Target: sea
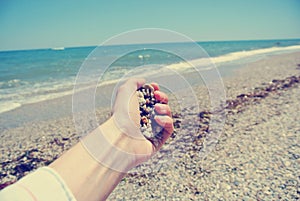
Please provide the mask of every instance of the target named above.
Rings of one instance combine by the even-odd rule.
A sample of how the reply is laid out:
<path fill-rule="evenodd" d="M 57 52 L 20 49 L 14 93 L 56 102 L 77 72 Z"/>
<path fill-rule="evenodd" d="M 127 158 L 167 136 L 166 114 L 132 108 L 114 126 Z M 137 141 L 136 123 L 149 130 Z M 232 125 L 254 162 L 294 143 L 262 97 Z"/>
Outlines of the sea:
<path fill-rule="evenodd" d="M 60 97 L 72 94 L 74 89 L 74 84 L 80 71 L 87 60 L 98 60 L 97 67 L 103 71 L 106 69 L 105 74 L 101 79 L 102 83 L 111 83 L 118 80 L 128 72 L 138 66 L 145 66 L 158 65 L 162 68 L 166 66 L 175 68 L 184 71 L 185 65 L 177 65 L 182 63 L 182 58 L 175 54 L 155 49 L 155 45 L 151 48 L 144 48 L 142 43 L 137 45 L 118 45 L 101 47 L 102 54 L 93 54 L 98 47 L 97 46 L 83 47 L 65 47 L 42 49 L 27 50 L 7 51 L 0 51 L 0 114 L 14 110 L 27 104 L 35 103 Z M 244 41 L 228 41 L 196 42 L 203 50 L 215 65 L 216 69 L 228 66 L 241 66 L 245 63 L 254 61 L 272 55 L 292 52 L 300 50 L 300 39 L 291 39 L 287 40 L 266 40 Z M 183 43 L 168 43 L 166 44 L 159 44 L 161 47 L 166 46 L 169 50 L 174 48 L 174 52 L 189 52 L 189 44 Z M 131 52 L 115 60 L 108 67 L 105 62 L 101 63 L 101 60 L 105 61 L 115 57 L 123 49 L 130 47 L 139 51 Z M 190 59 L 200 59 L 191 57 Z"/>

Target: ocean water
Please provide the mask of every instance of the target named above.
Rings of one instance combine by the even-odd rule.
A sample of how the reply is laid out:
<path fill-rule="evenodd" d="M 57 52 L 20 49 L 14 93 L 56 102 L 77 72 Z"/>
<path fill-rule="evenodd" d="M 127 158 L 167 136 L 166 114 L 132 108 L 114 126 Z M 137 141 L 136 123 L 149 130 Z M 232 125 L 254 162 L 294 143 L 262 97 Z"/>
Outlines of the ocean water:
<path fill-rule="evenodd" d="M 103 71 L 105 67 L 105 61 L 116 56 L 120 50 L 128 48 L 130 45 L 121 45 L 119 46 L 112 46 L 102 47 L 103 53 L 99 58 L 90 57 L 96 47 L 57 48 L 53 49 L 26 50 L 14 51 L 4 51 L 0 52 L 0 114 L 22 106 L 29 103 L 33 103 L 72 94 L 76 77 L 83 63 L 87 60 L 98 60 L 96 67 Z M 272 40 L 250 41 L 199 42 L 198 44 L 207 52 L 213 63 L 218 67 L 241 64 L 262 58 L 270 55 L 296 51 L 300 51 L 300 39 L 292 40 Z M 153 48 L 143 49 L 143 45 L 131 45 L 139 51 L 131 52 L 123 56 L 112 63 L 101 79 L 104 83 L 108 83 L 118 79 L 131 70 L 138 66 L 143 66 L 159 65 L 163 68 L 165 66 L 184 71 L 187 67 L 183 62 L 182 58 L 169 52 L 159 51 L 154 43 Z M 159 44 L 160 47 L 165 46 L 177 52 L 189 52 L 190 45 L 186 43 L 170 43 L 166 44 Z M 190 56 L 189 60 L 198 60 L 202 58 Z"/>

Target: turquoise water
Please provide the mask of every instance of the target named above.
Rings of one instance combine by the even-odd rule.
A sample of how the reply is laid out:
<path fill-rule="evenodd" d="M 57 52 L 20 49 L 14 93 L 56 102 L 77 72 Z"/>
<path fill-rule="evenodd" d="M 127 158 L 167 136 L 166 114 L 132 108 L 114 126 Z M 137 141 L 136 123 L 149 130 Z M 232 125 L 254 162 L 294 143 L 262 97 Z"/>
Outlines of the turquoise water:
<path fill-rule="evenodd" d="M 82 64 L 89 55 L 96 47 L 78 47 L 76 48 L 63 48 L 51 49 L 29 50 L 0 52 L 0 113 L 14 109 L 28 103 L 32 103 L 63 96 L 72 93 L 76 76 Z M 300 38 L 293 40 L 276 40 L 254 41 L 235 41 L 213 42 L 200 42 L 198 43 L 208 54 L 213 60 L 216 66 L 228 65 L 243 62 L 248 62 L 258 58 L 273 54 L 296 51 L 300 51 Z M 106 81 L 117 79 L 136 66 L 147 65 L 172 65 L 182 61 L 182 59 L 172 53 L 168 53 L 155 49 L 157 45 L 153 44 L 153 48 L 147 49 L 143 49 L 143 45 L 130 45 L 138 50 L 123 56 L 112 64 L 105 76 Z M 129 45 L 122 45 L 118 46 L 112 46 L 102 47 L 105 53 L 100 57 L 104 60 L 115 56 L 123 48 L 128 48 Z M 186 52 L 190 51 L 188 43 L 170 43 L 166 44 L 160 44 L 160 46 L 166 46 L 179 52 Z M 100 60 L 97 64 L 99 69 L 104 68 Z M 199 59 L 191 54 L 190 60 Z"/>

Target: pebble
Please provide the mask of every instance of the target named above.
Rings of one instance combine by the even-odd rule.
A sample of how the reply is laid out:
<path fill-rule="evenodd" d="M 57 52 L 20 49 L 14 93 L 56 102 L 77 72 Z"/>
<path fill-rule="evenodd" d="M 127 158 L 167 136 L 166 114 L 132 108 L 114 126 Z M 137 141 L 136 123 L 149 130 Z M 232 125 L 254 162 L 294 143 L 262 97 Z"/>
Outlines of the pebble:
<path fill-rule="evenodd" d="M 156 124 L 154 118 L 155 116 L 154 105 L 159 102 L 155 99 L 154 94 L 154 88 L 149 84 L 145 84 L 145 85 L 138 89 L 137 92 L 138 99 L 141 119 L 140 123 L 141 131 L 144 136 L 149 139 L 155 139 L 158 135 L 162 129 L 157 123 Z"/>

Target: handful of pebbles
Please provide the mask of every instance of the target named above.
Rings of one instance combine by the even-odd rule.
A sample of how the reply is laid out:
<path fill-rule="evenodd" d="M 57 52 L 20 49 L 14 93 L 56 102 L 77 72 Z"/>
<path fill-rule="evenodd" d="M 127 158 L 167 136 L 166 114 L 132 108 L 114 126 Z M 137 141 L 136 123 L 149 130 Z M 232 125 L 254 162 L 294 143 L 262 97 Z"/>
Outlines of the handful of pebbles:
<path fill-rule="evenodd" d="M 146 84 L 137 90 L 138 99 L 139 103 L 140 117 L 141 115 L 140 126 L 141 132 L 147 139 L 151 140 L 155 139 L 160 138 L 162 127 L 158 125 L 154 119 L 154 118 L 156 114 L 154 110 L 154 105 L 160 101 L 155 100 L 154 93 L 154 89 L 150 84 Z"/>

